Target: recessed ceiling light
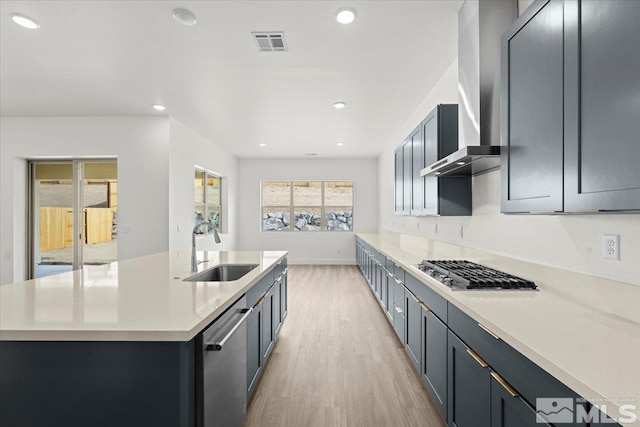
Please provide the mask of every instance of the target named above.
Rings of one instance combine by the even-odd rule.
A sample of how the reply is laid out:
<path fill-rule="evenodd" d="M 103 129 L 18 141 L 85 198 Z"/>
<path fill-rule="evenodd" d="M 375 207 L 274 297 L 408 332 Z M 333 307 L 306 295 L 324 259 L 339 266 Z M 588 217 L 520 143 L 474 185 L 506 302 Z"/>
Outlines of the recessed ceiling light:
<path fill-rule="evenodd" d="M 192 26 L 197 23 L 197 19 L 195 15 L 190 11 L 186 9 L 181 8 L 173 9 L 173 18 L 178 22 L 186 26 Z"/>
<path fill-rule="evenodd" d="M 11 13 L 10 15 L 13 21 L 17 24 L 25 28 L 30 29 L 36 29 L 40 28 L 40 24 L 33 19 L 27 16 L 21 14 L 15 13 Z"/>
<path fill-rule="evenodd" d="M 348 24 L 354 21 L 355 17 L 356 17 L 356 13 L 355 9 L 349 8 L 340 8 L 336 13 L 336 21 L 342 24 Z"/>
<path fill-rule="evenodd" d="M 261 147 L 265 147 L 266 145 L 266 143 L 259 143 L 258 145 Z"/>
<path fill-rule="evenodd" d="M 342 101 L 338 101 L 333 104 L 336 109 L 342 109 L 346 107 L 346 103 Z"/>
<path fill-rule="evenodd" d="M 467 163 L 463 161 L 460 161 L 456 163 L 459 165 L 464 165 Z"/>
<path fill-rule="evenodd" d="M 344 142 L 337 142 L 336 145 L 339 146 L 344 146 Z"/>
<path fill-rule="evenodd" d="M 153 104 L 152 106 L 155 110 L 159 111 L 163 111 L 167 108 L 166 107 L 160 104 Z"/>
<path fill-rule="evenodd" d="M 440 172 L 435 172 L 434 175 L 439 175 L 442 173 Z"/>

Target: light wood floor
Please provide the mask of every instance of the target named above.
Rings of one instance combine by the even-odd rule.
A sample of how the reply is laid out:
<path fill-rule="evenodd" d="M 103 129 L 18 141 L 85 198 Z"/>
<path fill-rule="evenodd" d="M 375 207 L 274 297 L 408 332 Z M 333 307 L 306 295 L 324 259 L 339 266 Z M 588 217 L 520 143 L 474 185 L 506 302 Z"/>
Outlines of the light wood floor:
<path fill-rule="evenodd" d="M 246 427 L 291 426 L 340 426 L 351 427 L 402 426 L 441 427 L 445 425 L 423 386 L 418 375 L 360 272 L 355 266 L 289 266 L 289 312 L 281 331 L 277 343 L 248 408 Z"/>

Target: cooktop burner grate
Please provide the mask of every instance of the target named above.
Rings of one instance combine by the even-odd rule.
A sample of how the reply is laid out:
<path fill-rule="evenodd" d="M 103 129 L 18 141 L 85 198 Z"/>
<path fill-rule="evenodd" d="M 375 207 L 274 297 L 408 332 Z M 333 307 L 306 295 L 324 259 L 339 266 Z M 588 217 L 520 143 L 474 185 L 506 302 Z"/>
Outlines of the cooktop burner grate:
<path fill-rule="evenodd" d="M 456 286 L 465 289 L 536 289 L 537 287 L 534 282 L 493 269 L 469 261 L 459 260 L 424 260 L 417 266 L 420 270 L 448 286 Z"/>

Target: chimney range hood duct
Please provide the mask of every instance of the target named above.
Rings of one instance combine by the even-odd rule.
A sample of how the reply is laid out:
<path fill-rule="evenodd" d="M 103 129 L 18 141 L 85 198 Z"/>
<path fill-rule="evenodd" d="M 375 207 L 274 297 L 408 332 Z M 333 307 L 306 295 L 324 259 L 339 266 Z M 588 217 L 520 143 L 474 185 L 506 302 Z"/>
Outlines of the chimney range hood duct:
<path fill-rule="evenodd" d="M 421 176 L 469 176 L 499 168 L 500 156 L 500 42 L 501 36 L 517 18 L 517 0 L 466 0 L 458 14 L 458 118 L 459 150 L 422 169 Z"/>

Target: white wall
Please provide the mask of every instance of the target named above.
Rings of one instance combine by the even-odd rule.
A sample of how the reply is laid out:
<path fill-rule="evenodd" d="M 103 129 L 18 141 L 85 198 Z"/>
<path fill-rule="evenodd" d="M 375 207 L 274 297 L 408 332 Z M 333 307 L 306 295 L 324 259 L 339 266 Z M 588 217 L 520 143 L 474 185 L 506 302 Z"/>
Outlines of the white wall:
<path fill-rule="evenodd" d="M 117 156 L 119 189 L 119 228 L 130 227 L 130 234 L 120 232 L 118 240 L 118 259 L 125 259 L 168 250 L 169 214 L 168 210 L 169 180 L 167 171 L 169 166 L 169 117 L 58 117 L 0 118 L 0 160 L 1 168 L 0 199 L 2 203 L 0 210 L 0 285 L 25 280 L 25 238 L 26 166 L 26 159 L 37 157 L 70 157 Z"/>
<path fill-rule="evenodd" d="M 212 236 L 197 237 L 197 249 L 202 250 L 231 250 L 235 248 L 237 239 L 237 159 L 228 152 L 199 135 L 171 117 L 170 122 L 169 189 L 169 250 L 191 250 L 191 234 L 194 224 L 194 165 L 201 166 L 221 176 L 222 180 L 223 214 L 223 231 L 220 244 L 215 243 Z"/>
<path fill-rule="evenodd" d="M 377 159 L 283 159 L 279 160 L 255 159 L 240 159 L 238 164 L 239 184 L 238 216 L 239 220 L 238 239 L 238 248 L 242 250 L 289 250 L 289 263 L 338 264 L 353 264 L 355 260 L 355 243 L 354 234 L 350 232 L 261 232 L 260 185 L 261 180 L 354 180 L 354 230 L 370 230 L 377 227 Z"/>
<path fill-rule="evenodd" d="M 457 66 L 455 62 L 445 73 L 414 114 L 388 145 L 379 159 L 378 173 L 379 187 L 379 226 L 384 229 L 473 248 L 607 278 L 640 285 L 640 215 L 520 215 L 500 215 L 500 171 L 495 171 L 473 177 L 473 217 L 395 217 L 393 210 L 394 198 L 393 151 L 425 115 L 438 103 L 457 103 Z M 602 235 L 606 234 L 620 234 L 620 261 L 604 261 L 602 255 Z M 463 237 L 459 237 L 459 228 L 463 225 Z"/>

